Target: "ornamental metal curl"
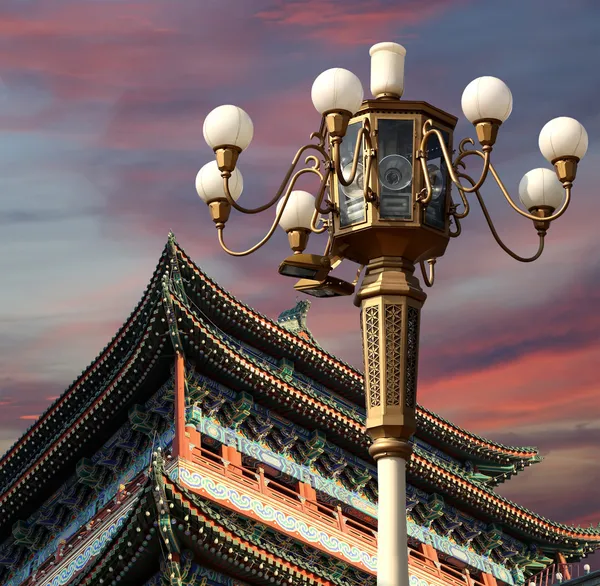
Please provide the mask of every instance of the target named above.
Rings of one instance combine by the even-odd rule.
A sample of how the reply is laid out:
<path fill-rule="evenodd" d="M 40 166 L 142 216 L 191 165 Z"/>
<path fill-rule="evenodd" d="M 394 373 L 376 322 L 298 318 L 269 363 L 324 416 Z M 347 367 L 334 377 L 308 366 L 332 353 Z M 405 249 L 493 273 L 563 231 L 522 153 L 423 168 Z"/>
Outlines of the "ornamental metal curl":
<path fill-rule="evenodd" d="M 475 194 L 480 205 L 485 218 L 492 235 L 499 246 L 508 254 L 517 261 L 525 263 L 533 262 L 540 257 L 543 252 L 545 244 L 545 230 L 538 229 L 539 243 L 537 252 L 530 257 L 523 257 L 517 254 L 513 251 L 503 242 L 498 233 L 482 196 L 481 195 L 479 190 L 475 190 Z M 458 176 L 468 181 L 473 185 L 474 183 L 473 179 L 467 175 L 462 173 L 458 173 Z M 547 218 L 544 218 L 544 222 L 546 222 Z M 541 220 L 537 217 L 537 221 Z"/>
<path fill-rule="evenodd" d="M 311 166 L 300 169 L 294 175 L 289 183 L 285 194 L 283 198 L 283 203 L 276 213 L 274 220 L 266 235 L 256 244 L 247 250 L 241 251 L 233 251 L 225 245 L 223 236 L 224 226 L 217 226 L 218 237 L 219 243 L 225 252 L 233 256 L 240 257 L 249 255 L 262 247 L 271 237 L 276 229 L 285 209 L 288 200 L 299 177 L 307 173 L 313 173 L 319 176 L 321 183 L 319 190 L 319 198 L 321 198 L 327 186 L 329 174 L 323 175 L 319 169 Z M 226 191 L 229 200 L 230 194 Z M 318 163 L 318 159 L 314 158 Z"/>
<path fill-rule="evenodd" d="M 522 216 L 535 222 L 540 222 L 540 217 L 524 211 L 515 203 L 491 162 L 492 146 L 486 147 L 482 150 L 465 148 L 467 144 L 475 145 L 472 138 L 468 137 L 462 140 L 459 145 L 459 153 L 453 162 L 440 130 L 432 128 L 433 120 L 429 119 L 423 124 L 423 135 L 417 155 L 423 172 L 425 187 L 425 197 L 421 193 L 417 198 L 424 207 L 431 201 L 433 191 L 427 167 L 427 160 L 426 155 L 429 138 L 435 135 L 439 141 L 442 155 L 452 182 L 459 192 L 464 207 L 464 211 L 460 213 L 453 211 L 450 215 L 457 219 L 461 219 L 467 216 L 470 210 L 469 204 L 465 194 L 479 192 L 490 173 L 493 177 L 505 198 L 511 207 Z M 464 160 L 472 155 L 483 159 L 483 167 L 479 179 L 475 180 L 464 172 L 466 166 Z M 554 212 L 550 216 L 542 218 L 544 222 L 552 222 L 564 214 L 570 204 L 572 184 L 565 182 L 564 187 L 566 195 L 564 203 L 559 210 Z M 461 178 L 469 181 L 470 186 L 466 186 L 461 182 Z"/>

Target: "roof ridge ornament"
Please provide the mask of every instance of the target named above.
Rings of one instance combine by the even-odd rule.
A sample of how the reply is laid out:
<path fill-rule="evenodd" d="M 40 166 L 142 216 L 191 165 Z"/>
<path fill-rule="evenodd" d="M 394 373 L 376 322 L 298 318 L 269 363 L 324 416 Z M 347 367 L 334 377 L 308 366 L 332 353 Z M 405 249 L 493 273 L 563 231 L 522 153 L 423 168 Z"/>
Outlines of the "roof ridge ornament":
<path fill-rule="evenodd" d="M 304 299 L 297 299 L 295 305 L 291 308 L 280 313 L 276 321 L 284 329 L 291 333 L 308 340 L 314 344 L 319 345 L 309 329 L 307 323 L 307 315 L 311 305 L 310 300 Z"/>

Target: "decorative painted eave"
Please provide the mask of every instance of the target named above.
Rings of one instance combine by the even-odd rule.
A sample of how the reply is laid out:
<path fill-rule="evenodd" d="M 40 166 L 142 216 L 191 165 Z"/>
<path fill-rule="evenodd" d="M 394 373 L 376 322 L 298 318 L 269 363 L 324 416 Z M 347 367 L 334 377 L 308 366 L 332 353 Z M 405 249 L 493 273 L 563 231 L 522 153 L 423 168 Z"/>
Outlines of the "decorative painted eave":
<path fill-rule="evenodd" d="M 7 478 L 0 494 L 0 535 L 18 518 L 23 518 L 32 512 L 31 503 L 35 503 L 44 486 L 65 474 L 72 474 L 75 462 L 81 457 L 77 454 L 84 446 L 92 451 L 97 448 L 98 430 L 105 432 L 117 424 L 115 418 L 118 411 L 135 401 L 142 385 L 146 384 L 148 374 L 156 365 L 164 350 L 170 347 L 167 339 L 157 330 L 166 330 L 166 325 L 161 322 L 155 322 L 156 317 L 162 315 L 162 305 L 158 296 L 154 305 L 144 305 L 143 309 L 147 310 L 147 319 L 132 322 L 129 328 L 140 327 L 133 346 L 129 348 L 127 356 L 118 360 L 116 356 L 102 358 L 86 376 L 81 377 L 75 388 L 80 392 L 74 394 L 74 388 L 68 389 L 69 401 L 84 397 L 86 402 L 77 412 L 58 429 L 56 434 L 34 453 L 32 459 L 26 462 L 18 473 Z M 93 375 L 100 376 L 100 384 L 88 384 Z M 34 442 L 36 438 L 24 440 L 19 449 L 26 449 L 28 443 Z M 111 374 L 101 372 L 113 369 Z"/>
<path fill-rule="evenodd" d="M 199 321 L 191 311 L 175 298 L 174 303 L 184 329 L 194 328 L 197 333 L 195 337 L 184 336 L 184 346 L 199 359 L 207 359 L 215 376 L 221 371 L 231 376 L 234 372 L 236 380 L 252 389 L 278 399 L 290 414 L 305 411 L 319 424 L 326 426 L 330 433 L 343 437 L 359 450 L 358 455 L 365 458 L 370 441 L 362 424 L 345 416 L 319 401 L 319 397 L 311 397 L 288 381 L 283 380 L 251 363 L 246 356 L 236 353 L 236 348 L 219 337 L 210 324 Z M 440 461 L 433 461 L 426 452 L 417 448 L 410 461 L 408 471 L 415 483 L 428 483 L 437 491 L 441 490 L 459 502 L 473 507 L 509 527 L 516 527 L 525 535 L 540 541 L 549 543 L 563 541 L 567 542 L 588 541 L 600 544 L 600 529 L 585 531 L 550 521 L 497 494 L 489 487 L 474 481 L 467 473 Z"/>
<path fill-rule="evenodd" d="M 361 406 L 364 400 L 364 377 L 361 372 L 327 352 L 310 340 L 295 335 L 279 324 L 246 305 L 209 278 L 192 260 L 176 242 L 175 247 L 182 269 L 190 273 L 191 277 L 187 279 L 186 290 L 189 295 L 200 295 L 216 308 L 219 301 L 224 309 L 217 310 L 235 327 L 242 327 L 251 332 L 261 331 L 280 348 L 286 350 L 291 360 L 296 359 L 311 367 L 316 363 L 322 366 L 321 372 L 328 370 L 322 368 L 323 363 L 329 367 L 337 383 L 336 392 L 349 394 L 348 397 Z M 540 461 L 539 453 L 536 448 L 508 446 L 494 442 L 467 431 L 422 407 L 417 408 L 418 432 L 430 435 L 444 444 L 455 446 L 466 453 L 472 454 L 484 461 L 519 462 L 524 466 Z"/>
<path fill-rule="evenodd" d="M 136 517 L 149 499 L 143 495 L 148 492 L 149 480 L 147 476 L 141 475 L 124 488 L 123 493 L 109 503 L 91 520 L 90 527 L 82 526 L 68 540 L 64 540 L 55 553 L 38 567 L 29 578 L 22 582 L 20 586 L 68 586 L 81 579 L 87 568 L 91 567 L 95 560 L 102 556 L 107 548 L 118 535 L 120 530 L 132 516 Z"/>
<path fill-rule="evenodd" d="M 156 555 L 160 550 L 158 542 L 157 530 L 154 524 L 157 517 L 156 504 L 151 486 L 147 486 L 139 500 L 138 504 L 101 555 L 97 557 L 89 564 L 72 580 L 64 584 L 64 586 L 90 586 L 102 583 L 111 584 L 116 577 L 122 578 L 127 570 L 137 563 L 159 569 L 160 554 Z M 54 586 L 54 584 L 48 584 L 43 586 Z"/>
<path fill-rule="evenodd" d="M 182 484 L 174 480 L 165 478 L 165 492 L 170 502 L 175 504 L 175 509 L 180 508 L 179 517 L 189 516 L 190 526 L 195 520 L 198 525 L 210 526 L 223 536 L 223 546 L 234 545 L 253 554 L 259 561 L 264 556 L 271 556 L 280 563 L 287 562 L 288 572 L 300 581 L 303 577 L 314 580 L 315 584 L 331 582 L 333 584 L 339 583 L 334 569 L 342 570 L 348 578 L 355 577 L 353 583 L 359 585 L 372 583 L 376 568 L 368 569 L 361 568 L 360 559 L 374 560 L 372 548 L 361 549 L 360 546 L 346 544 L 336 536 L 329 536 L 313 526 L 308 526 L 301 520 L 267 505 L 262 511 L 264 519 L 254 520 L 250 509 L 245 513 L 235 513 L 212 503 L 191 492 Z M 299 557 L 298 551 L 314 550 L 314 556 L 322 563 L 315 563 L 317 571 Z M 265 539 L 268 529 L 279 536 L 280 547 L 273 541 Z M 298 531 L 290 530 L 293 524 Z M 241 498 L 240 502 L 248 499 Z"/>
<path fill-rule="evenodd" d="M 165 270 L 165 265 L 168 261 L 168 251 L 166 246 L 150 281 L 140 301 L 113 338 L 92 362 L 3 455 L 0 459 L 0 489 L 9 480 L 20 474 L 27 464 L 40 454 L 52 440 L 58 429 L 72 425 L 80 416 L 80 407 L 73 405 L 76 399 L 81 399 L 82 391 L 85 393 L 84 397 L 93 398 L 93 393 L 100 386 L 108 382 L 102 379 L 109 374 L 112 366 L 122 359 L 123 354 L 130 350 L 128 336 L 140 323 L 150 318 L 150 310 L 160 289 L 160 280 Z"/>
<path fill-rule="evenodd" d="M 213 562 L 228 569 L 234 575 L 258 575 L 258 571 L 267 578 L 283 579 L 294 586 L 308 585 L 331 586 L 337 582 L 322 578 L 294 563 L 290 556 L 276 555 L 258 546 L 250 540 L 232 533 L 218 518 L 207 514 L 182 497 L 180 492 L 174 491 L 170 479 L 154 473 L 153 485 L 128 521 L 100 558 L 73 581 L 68 586 L 92 586 L 102 582 L 110 584 L 117 577 L 127 584 L 140 569 L 154 572 L 160 569 L 168 574 L 181 572 L 181 565 L 177 562 L 187 557 L 181 546 L 183 540 L 188 540 L 198 558 L 210 557 Z"/>
<path fill-rule="evenodd" d="M 444 486 L 446 494 L 462 505 L 478 511 L 480 515 L 486 516 L 504 525 L 512 531 L 546 546 L 559 545 L 565 549 L 576 549 L 578 543 L 586 543 L 595 550 L 600 548 L 600 526 L 585 528 L 572 526 L 552 521 L 525 508 L 498 494 L 487 486 L 475 484 L 465 475 L 455 470 L 447 470 L 443 464 L 430 462 L 420 454 L 413 454 L 407 471 L 410 480 L 439 490 L 440 486 Z"/>

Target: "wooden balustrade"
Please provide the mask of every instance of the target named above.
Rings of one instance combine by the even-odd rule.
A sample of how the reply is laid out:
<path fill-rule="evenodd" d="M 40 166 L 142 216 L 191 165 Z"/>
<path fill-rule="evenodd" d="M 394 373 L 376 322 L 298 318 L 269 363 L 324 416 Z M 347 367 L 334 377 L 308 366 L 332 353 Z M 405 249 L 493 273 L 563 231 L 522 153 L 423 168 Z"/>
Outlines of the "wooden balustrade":
<path fill-rule="evenodd" d="M 307 498 L 298 491 L 265 476 L 264 468 L 259 466 L 258 471 L 226 461 L 223 457 L 203 447 L 195 446 L 191 454 L 193 462 L 248 488 L 302 512 L 305 516 L 364 542 L 375 548 L 377 544 L 377 530 L 345 514 L 340 506 L 334 506 Z M 490 586 L 488 584 L 472 577 L 466 569 L 462 571 L 444 562 L 434 559 L 413 547 L 409 547 L 409 562 L 417 572 L 437 583 L 441 583 L 445 586 Z"/>
<path fill-rule="evenodd" d="M 191 454 L 192 462 L 217 473 L 259 493 L 281 502 L 324 524 L 376 546 L 376 530 L 344 515 L 341 508 L 333 506 L 303 497 L 296 490 L 265 476 L 263 467 L 259 467 L 257 472 L 251 469 L 228 462 L 221 456 L 201 446 L 195 446 Z"/>
<path fill-rule="evenodd" d="M 409 564 L 420 570 L 425 575 L 439 583 L 440 582 L 445 585 L 454 586 L 486 586 L 484 583 L 472 577 L 467 569 L 462 571 L 444 562 L 434 562 L 428 556 L 414 548 L 409 547 Z"/>

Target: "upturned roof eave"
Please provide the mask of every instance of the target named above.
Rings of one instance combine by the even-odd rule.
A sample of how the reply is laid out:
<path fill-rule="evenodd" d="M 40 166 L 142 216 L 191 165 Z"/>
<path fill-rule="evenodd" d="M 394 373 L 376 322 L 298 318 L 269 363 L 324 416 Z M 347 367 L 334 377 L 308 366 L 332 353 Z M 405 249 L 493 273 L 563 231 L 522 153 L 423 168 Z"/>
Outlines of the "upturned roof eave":
<path fill-rule="evenodd" d="M 121 374 L 98 387 L 98 391 L 89 407 L 76 418 L 80 426 L 71 425 L 48 445 L 33 461 L 27 463 L 20 473 L 11 478 L 0 494 L 0 503 L 4 503 L 12 494 L 21 490 L 23 483 L 29 483 L 26 500 L 18 510 L 13 507 L 4 507 L 0 523 L 0 534 L 17 518 L 22 518 L 24 505 L 27 511 L 38 501 L 40 491 L 57 478 L 64 478 L 74 473 L 76 463 L 79 456 L 64 457 L 62 446 L 74 441 L 73 433 L 90 431 L 85 434 L 86 441 L 85 448 L 94 452 L 98 449 L 104 435 L 111 429 L 110 423 L 114 421 L 121 409 L 140 400 L 139 393 L 149 385 L 149 373 L 155 371 L 164 352 L 170 352 L 170 342 L 155 336 L 153 341 L 149 336 L 151 325 L 150 321 L 144 327 L 135 346 L 130 353 L 130 358 L 122 366 L 122 372 L 132 372 L 134 368 L 142 367 L 146 349 L 153 355 L 145 364 L 149 369 L 134 381 Z M 104 402 L 114 394 L 120 398 L 112 406 L 111 410 L 100 418 L 100 423 L 92 420 L 101 412 Z M 131 388 L 132 383 L 136 387 L 130 395 L 119 393 L 123 386 Z M 89 427 L 98 425 L 103 423 L 103 434 L 94 433 Z M 44 485 L 35 481 L 44 465 Z M 60 465 L 49 466 L 54 455 L 61 461 Z M 153 348 L 152 341 L 156 342 L 159 351 Z M 113 425 L 115 432 L 117 427 Z"/>
<path fill-rule="evenodd" d="M 133 327 L 141 321 L 141 312 L 153 292 L 156 292 L 156 286 L 159 282 L 164 262 L 168 255 L 166 245 L 158 263 L 142 297 L 123 324 L 112 339 L 96 357 L 56 400 L 52 402 L 40 416 L 15 442 L 0 458 L 0 475 L 5 467 L 27 443 L 35 439 L 34 435 L 48 420 L 52 416 L 57 414 L 57 410 L 61 409 L 76 390 L 90 378 L 98 365 L 112 355 L 117 347 L 118 343 L 128 329 Z"/>
<path fill-rule="evenodd" d="M 300 344 L 305 345 L 322 357 L 326 358 L 338 371 L 350 376 L 362 387 L 363 375 L 356 369 L 323 350 L 319 345 L 298 337 L 284 329 L 275 322 L 244 304 L 213 282 L 185 253 L 170 233 L 168 243 L 164 248 L 152 277 L 141 299 L 117 333 L 91 364 L 81 374 L 44 412 L 40 417 L 4 454 L 0 459 L 0 476 L 8 463 L 27 445 L 34 441 L 36 432 L 41 429 L 51 416 L 58 414 L 69 398 L 93 373 L 99 364 L 110 356 L 114 352 L 119 340 L 127 329 L 136 325 L 140 318 L 141 310 L 151 294 L 157 292 L 160 285 L 160 278 L 164 273 L 164 266 L 169 257 L 169 247 L 174 245 L 175 249 L 188 264 L 227 301 L 244 308 L 248 314 L 269 324 L 271 330 Z M 499 460 L 534 463 L 540 459 L 536 448 L 522 448 L 507 446 L 501 446 L 462 429 L 419 405 L 419 418 L 423 421 L 429 419 L 433 428 L 430 434 L 425 424 L 420 426 L 424 435 L 431 435 L 439 441 L 448 443 L 448 438 L 441 439 L 435 428 L 444 428 L 454 434 L 452 440 L 468 454 L 473 454 L 485 461 L 495 462 Z M 493 457 L 482 456 L 481 450 L 477 449 L 473 450 L 469 444 L 470 439 L 485 443 Z M 456 434 L 464 435 L 464 441 L 460 440 Z M 15 475 L 15 471 L 11 471 L 11 475 Z M 74 424 L 76 419 L 69 423 Z"/>
<path fill-rule="evenodd" d="M 600 546 L 600 532 L 596 531 L 588 534 L 580 532 L 575 528 L 552 522 L 521 506 L 499 495 L 489 487 L 474 481 L 465 473 L 448 467 L 442 462 L 434 462 L 426 452 L 417 448 L 416 452 L 425 465 L 418 465 L 414 455 L 409 465 L 415 472 L 420 469 L 426 472 L 418 475 L 418 481 L 427 483 L 427 468 L 437 471 L 438 480 L 432 484 L 435 490 L 455 499 L 451 488 L 459 486 L 459 502 L 472 506 L 471 496 L 481 494 L 483 508 L 487 507 L 487 502 L 494 503 L 494 509 L 488 513 L 498 522 L 509 527 L 522 516 L 524 520 L 523 527 L 528 523 L 546 525 L 548 530 L 558 535 L 573 534 L 569 538 L 573 540 L 582 539 L 597 540 Z M 211 355 L 220 356 L 224 361 L 235 357 L 235 349 L 228 347 L 221 347 L 222 352 L 212 352 L 215 334 L 205 328 L 201 333 L 204 337 L 203 352 L 211 350 Z M 201 325 L 189 309 L 182 304 L 177 304 L 186 325 L 197 328 Z M 369 440 L 362 430 L 363 442 L 361 442 L 361 451 L 353 451 L 358 457 L 366 457 Z M 326 419 L 329 423 L 328 430 L 338 435 L 343 432 L 343 428 L 331 425 L 332 419 Z M 540 535 L 523 530 L 531 539 L 543 542 Z M 227 372 L 238 365 L 228 363 L 228 368 L 224 363 L 218 367 Z M 217 362 L 211 358 L 213 376 L 218 376 Z M 303 405 L 315 400 L 305 396 L 299 403 Z M 260 368 L 254 367 L 256 371 L 255 376 L 258 382 L 261 378 Z M 355 437 L 356 429 L 348 430 L 349 436 Z M 316 413 L 322 407 L 315 402 L 314 407 Z M 290 386 L 290 382 L 282 380 L 280 384 Z M 231 356 L 225 356 L 225 352 L 229 352 Z M 243 374 L 238 375 L 242 381 Z M 245 357 L 239 356 L 240 361 Z M 298 388 L 293 390 L 301 392 Z M 290 412 L 295 412 L 290 407 Z M 514 514 L 514 519 L 509 515 Z M 289 391 L 286 396 L 290 396 Z"/>

